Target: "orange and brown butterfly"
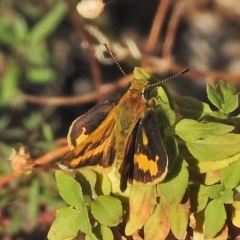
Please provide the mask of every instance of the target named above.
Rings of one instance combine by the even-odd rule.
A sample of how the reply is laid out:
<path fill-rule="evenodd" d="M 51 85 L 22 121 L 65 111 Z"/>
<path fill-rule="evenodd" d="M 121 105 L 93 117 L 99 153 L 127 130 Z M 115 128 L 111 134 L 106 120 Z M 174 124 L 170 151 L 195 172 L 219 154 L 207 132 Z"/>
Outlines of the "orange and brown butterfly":
<path fill-rule="evenodd" d="M 112 103 L 106 102 L 95 106 L 86 113 L 75 120 L 70 127 L 68 135 L 68 142 L 71 150 L 59 165 L 61 169 L 73 170 L 85 167 L 91 167 L 99 172 L 112 166 L 116 166 L 120 174 L 120 189 L 124 191 L 127 185 L 127 181 L 132 184 L 147 185 L 153 185 L 162 181 L 165 177 L 168 171 L 168 158 L 159 129 L 157 119 L 155 115 L 154 108 L 151 106 L 149 97 L 153 88 L 161 84 L 163 82 L 158 82 L 154 84 L 150 84 L 150 75 L 145 69 L 136 67 L 134 70 L 134 76 L 129 89 L 116 105 Z M 189 70 L 183 70 L 181 74 Z"/>

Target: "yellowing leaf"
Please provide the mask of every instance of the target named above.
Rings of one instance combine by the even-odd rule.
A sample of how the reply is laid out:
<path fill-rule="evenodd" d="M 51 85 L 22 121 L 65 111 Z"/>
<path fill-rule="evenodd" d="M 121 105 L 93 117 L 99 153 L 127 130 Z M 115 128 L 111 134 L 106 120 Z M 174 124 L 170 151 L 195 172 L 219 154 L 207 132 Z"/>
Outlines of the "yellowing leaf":
<path fill-rule="evenodd" d="M 98 224 L 97 226 L 93 228 L 93 232 L 95 236 L 96 236 L 98 240 L 114 240 L 114 237 L 112 232 L 110 228 L 106 226 Z M 89 240 L 90 239 L 86 236 L 85 240 Z"/>
<path fill-rule="evenodd" d="M 208 162 L 199 161 L 196 159 L 191 158 L 193 159 L 188 160 L 189 165 L 190 163 L 189 168 L 190 168 L 195 171 L 201 173 L 211 172 L 219 170 L 227 167 L 232 163 L 239 160 L 240 156 L 240 153 L 239 153 L 235 155 L 226 159 L 220 160 L 221 161 L 210 162 L 206 161 Z"/>
<path fill-rule="evenodd" d="M 155 209 L 153 213 L 154 214 L 151 214 L 149 218 L 146 222 L 144 226 L 144 240 L 165 240 L 168 235 L 170 231 L 170 225 L 166 212 L 167 210 L 163 204 L 158 204 Z M 155 230 L 158 229 L 157 231 Z"/>
<path fill-rule="evenodd" d="M 171 228 L 171 230 L 174 236 L 178 239 L 184 239 L 184 237 L 186 234 L 189 217 L 189 208 L 187 205 L 185 206 L 181 204 L 170 204 L 168 208 L 168 216 Z"/>
<path fill-rule="evenodd" d="M 211 185 L 219 182 L 220 178 L 220 173 L 222 173 L 218 170 L 216 171 L 207 172 L 205 175 L 204 182 L 205 185 Z"/>
<path fill-rule="evenodd" d="M 233 207 L 232 214 L 232 221 L 233 225 L 239 228 L 240 228 L 240 211 L 234 208 Z"/>
<path fill-rule="evenodd" d="M 232 204 L 234 208 L 238 210 L 239 212 L 240 210 L 240 201 L 238 200 L 233 201 L 233 204 Z"/>
<path fill-rule="evenodd" d="M 125 231 L 126 235 L 131 235 L 137 231 L 138 230 L 142 228 L 147 219 L 148 219 L 154 208 L 154 204 L 152 199 L 156 197 L 155 188 L 155 186 L 141 186 L 133 185 L 131 188 L 129 198 L 129 206 L 130 210 L 129 215 L 129 219 L 126 226 Z"/>
<path fill-rule="evenodd" d="M 228 239 L 229 235 L 228 232 L 228 228 L 226 224 L 225 224 L 223 228 L 222 227 L 221 231 L 213 238 L 207 240 L 224 240 Z"/>

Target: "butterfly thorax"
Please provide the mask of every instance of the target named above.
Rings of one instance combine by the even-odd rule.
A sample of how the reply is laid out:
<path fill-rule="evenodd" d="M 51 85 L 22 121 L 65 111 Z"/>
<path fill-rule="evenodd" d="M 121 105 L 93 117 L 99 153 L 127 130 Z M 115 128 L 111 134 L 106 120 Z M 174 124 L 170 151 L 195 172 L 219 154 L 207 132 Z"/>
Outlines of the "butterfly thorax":
<path fill-rule="evenodd" d="M 128 140 L 129 140 L 135 126 L 138 121 L 143 118 L 147 110 L 147 100 L 143 97 L 143 92 L 148 83 L 148 81 L 141 79 L 134 79 L 129 90 L 128 91 L 119 102 L 119 106 L 121 106 L 118 111 L 116 118 L 115 133 L 115 143 L 116 151 L 117 165 L 122 162 L 125 156 L 126 151 L 128 144 Z"/>

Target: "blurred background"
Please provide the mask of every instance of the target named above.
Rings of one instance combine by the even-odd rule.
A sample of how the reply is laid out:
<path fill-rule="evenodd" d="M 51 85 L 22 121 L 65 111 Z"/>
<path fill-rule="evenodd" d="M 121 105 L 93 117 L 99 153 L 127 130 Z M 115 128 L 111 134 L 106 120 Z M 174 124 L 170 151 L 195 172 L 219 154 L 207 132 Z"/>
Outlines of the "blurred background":
<path fill-rule="evenodd" d="M 54 210 L 64 205 L 58 194 L 54 178 L 54 171 L 48 167 L 26 173 L 26 169 L 13 172 L 12 168 L 15 157 L 21 157 L 25 160 L 36 160 L 40 163 L 48 163 L 59 160 L 66 152 L 66 135 L 72 121 L 100 101 L 119 98 L 131 80 L 134 67 L 143 67 L 160 80 L 177 73 L 186 68 L 191 69 L 188 73 L 165 84 L 173 96 L 182 95 L 192 96 L 202 101 L 207 101 L 205 87 L 207 82 L 213 85 L 220 79 L 224 79 L 233 84 L 239 89 L 240 81 L 240 0 L 171 0 L 104 0 L 61 1 L 45 0 L 41 1 L 33 0 L 0 0 L 0 190 L 0 238 L 5 240 L 12 239 L 45 239 L 54 217 Z M 107 44 L 128 77 L 124 77 L 103 45 Z M 12 148 L 19 150 L 24 145 L 27 154 L 19 152 L 12 155 Z"/>

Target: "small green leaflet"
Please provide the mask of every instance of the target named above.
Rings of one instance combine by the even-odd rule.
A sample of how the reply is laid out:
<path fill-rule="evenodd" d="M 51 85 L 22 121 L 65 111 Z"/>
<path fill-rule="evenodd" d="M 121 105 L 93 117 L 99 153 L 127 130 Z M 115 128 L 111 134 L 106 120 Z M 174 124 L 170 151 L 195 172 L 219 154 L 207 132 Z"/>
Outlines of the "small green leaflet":
<path fill-rule="evenodd" d="M 225 113 L 229 113 L 235 110 L 238 106 L 238 95 L 235 88 L 230 84 L 223 80 L 221 80 L 217 83 L 216 88 L 215 88 L 208 84 L 207 87 L 207 92 L 209 100 L 221 111 Z"/>
<path fill-rule="evenodd" d="M 103 195 L 98 197 L 93 201 L 91 205 L 91 211 L 94 217 L 97 221 L 103 225 L 108 226 L 115 226 L 119 224 L 122 218 L 122 208 L 121 201 L 118 199 L 114 197 L 106 195 Z"/>

